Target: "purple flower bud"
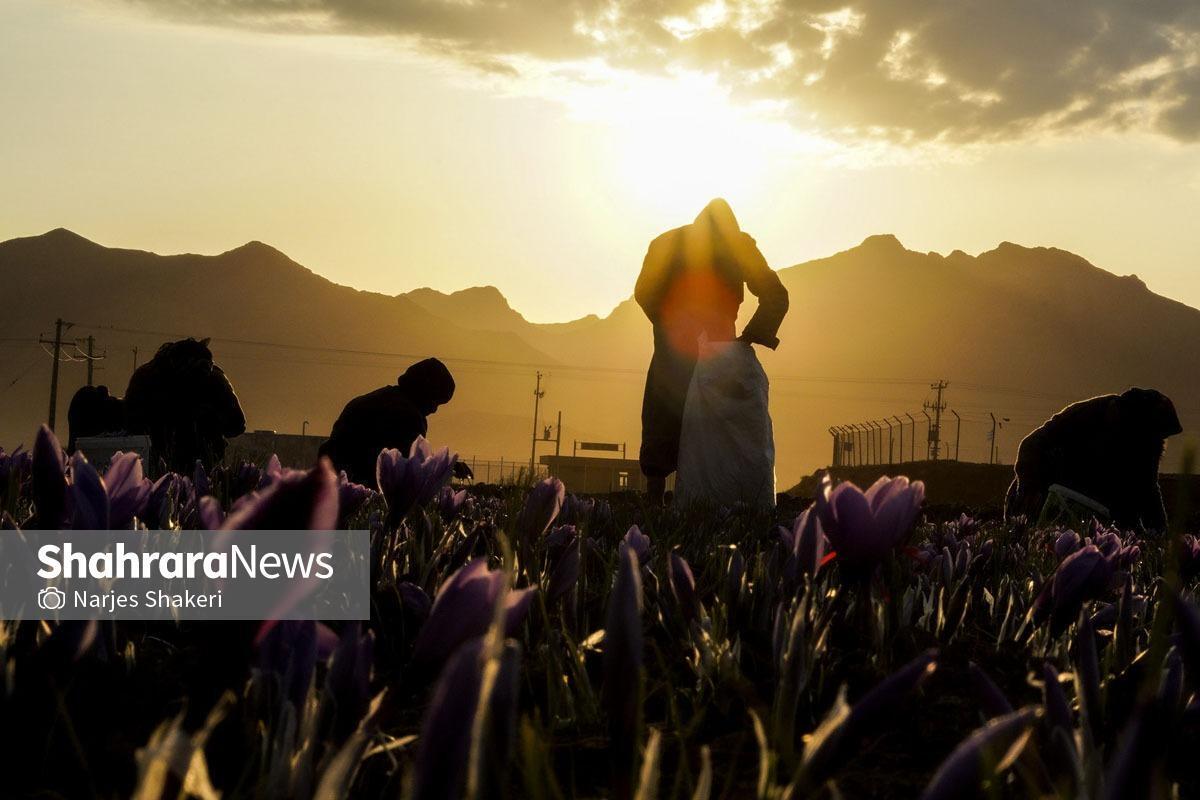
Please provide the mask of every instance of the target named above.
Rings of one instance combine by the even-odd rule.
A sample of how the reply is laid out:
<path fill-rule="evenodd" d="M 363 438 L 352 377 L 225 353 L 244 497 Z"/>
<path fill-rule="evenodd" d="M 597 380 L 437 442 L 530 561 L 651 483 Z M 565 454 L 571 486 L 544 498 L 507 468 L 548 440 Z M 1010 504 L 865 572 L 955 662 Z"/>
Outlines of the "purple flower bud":
<path fill-rule="evenodd" d="M 998 773 L 1008 768 L 1019 755 L 1028 739 L 1031 728 L 1037 717 L 1037 709 L 1025 708 L 992 720 L 977 730 L 961 743 L 941 765 L 921 796 L 923 800 L 947 800 L 951 798 L 967 798 L 979 796 L 979 785 L 986 776 L 985 770 L 993 770 Z"/>
<path fill-rule="evenodd" d="M 403 605 L 419 619 L 423 620 L 427 618 L 431 610 L 432 602 L 425 591 L 411 582 L 404 581 L 396 585 Z"/>
<path fill-rule="evenodd" d="M 1079 549 L 1081 545 L 1081 539 L 1078 533 L 1069 529 L 1060 533 L 1056 538 L 1054 544 L 1054 551 L 1057 559 L 1061 561 Z"/>
<path fill-rule="evenodd" d="M 152 483 L 144 477 L 141 459 L 136 452 L 125 453 L 118 452 L 114 455 L 104 476 L 104 482 L 108 493 L 110 508 L 110 524 L 115 529 L 125 529 L 131 524 L 134 518 L 142 515 L 152 489 Z"/>
<path fill-rule="evenodd" d="M 688 623 L 701 617 L 703 612 L 697 593 L 693 574 L 688 562 L 674 551 L 669 554 L 669 563 L 668 578 L 671 591 L 682 613 L 684 622 Z"/>
<path fill-rule="evenodd" d="M 1043 702 L 1047 723 L 1051 729 L 1058 727 L 1070 734 L 1074 729 L 1072 715 L 1059 679 L 1059 673 L 1052 664 L 1045 662 L 1042 668 L 1043 696 Z"/>
<path fill-rule="evenodd" d="M 263 672 L 277 676 L 284 696 L 298 712 L 302 709 L 311 683 L 317 658 L 317 624 L 310 620 L 301 621 L 281 620 L 264 623 L 255 641 L 258 668 Z"/>
<path fill-rule="evenodd" d="M 467 493 L 465 489 L 456 491 L 449 486 L 442 486 L 438 498 L 438 510 L 444 522 L 449 523 L 458 517 L 467 499 Z"/>
<path fill-rule="evenodd" d="M 542 537 L 561 511 L 565 495 L 565 486 L 558 478 L 550 477 L 539 482 L 529 493 L 523 508 L 517 517 L 516 526 L 517 535 L 523 542 L 532 542 Z"/>
<path fill-rule="evenodd" d="M 792 556 L 796 561 L 797 568 L 805 574 L 812 576 L 816 574 L 821 565 L 828 547 L 828 543 L 820 521 L 820 516 L 815 506 L 811 506 L 796 518 L 793 524 L 791 540 L 793 545 Z"/>
<path fill-rule="evenodd" d="M 1051 592 L 1052 608 L 1050 618 L 1052 636 L 1058 636 L 1078 615 L 1084 601 L 1101 596 L 1107 589 L 1114 573 L 1113 566 L 1094 545 L 1087 545 L 1066 558 L 1058 567 L 1053 577 Z"/>
<path fill-rule="evenodd" d="M 551 604 L 555 603 L 573 589 L 578 579 L 580 572 L 580 549 L 577 537 L 573 537 L 574 541 L 561 550 L 558 557 L 554 560 L 546 593 L 546 601 Z"/>
<path fill-rule="evenodd" d="M 1174 598 L 1175 605 L 1176 625 L 1179 635 L 1179 645 L 1189 676 L 1195 681 L 1200 674 L 1200 609 L 1179 595 Z"/>
<path fill-rule="evenodd" d="M 468 774 L 472 740 L 487 661 L 483 638 L 476 638 L 464 644 L 453 653 L 439 677 L 421 727 L 413 776 L 412 797 L 416 800 L 437 800 L 462 796 Z M 498 671 L 488 703 L 488 724 L 484 733 L 486 741 L 478 744 L 503 763 L 506 759 L 516 712 L 516 682 L 520 666 L 520 646 L 510 641 L 499 655 Z"/>
<path fill-rule="evenodd" d="M 938 650 L 932 649 L 923 653 L 886 678 L 856 702 L 852 708 L 847 723 L 855 735 L 867 731 L 879 721 L 888 715 L 937 668 Z"/>
<path fill-rule="evenodd" d="M 986 718 L 1001 716 L 1012 712 L 1012 706 L 1001 690 L 979 665 L 973 662 L 969 662 L 969 670 L 973 689 Z"/>
<path fill-rule="evenodd" d="M 619 555 L 626 549 L 632 549 L 636 555 L 639 564 L 644 564 L 648 562 L 650 546 L 650 538 L 644 534 L 636 524 L 631 526 L 619 544 L 618 551 Z"/>
<path fill-rule="evenodd" d="M 415 644 L 414 661 L 425 667 L 434 667 L 444 662 L 454 650 L 464 642 L 483 635 L 491 625 L 497 602 L 504 602 L 506 634 L 514 633 L 523 622 L 531 600 L 533 589 L 510 591 L 508 587 L 508 575 L 501 570 L 488 570 L 486 558 L 478 558 L 470 561 L 448 578 L 439 589 L 429 613 L 429 617 L 420 630 Z"/>
<path fill-rule="evenodd" d="M 205 496 L 197 502 L 197 514 L 201 527 L 206 530 L 219 530 L 223 524 L 225 516 L 218 500 L 211 496 Z"/>
<path fill-rule="evenodd" d="M 341 743 L 353 732 L 368 709 L 370 673 L 373 659 L 375 636 L 370 630 L 361 635 L 361 622 L 347 622 L 332 656 L 326 681 L 326 688 L 335 701 L 335 714 L 333 722 L 333 741 Z"/>
<path fill-rule="evenodd" d="M 42 424 L 36 438 L 32 456 L 32 481 L 33 501 L 37 516 L 35 529 L 58 529 L 65 523 L 67 508 L 67 482 L 65 474 L 65 458 L 61 447 L 53 432 L 46 426 Z"/>
<path fill-rule="evenodd" d="M 77 530 L 107 530 L 109 526 L 110 509 L 108 496 L 102 479 L 93 467 L 89 464 L 81 451 L 77 451 L 71 458 L 70 467 L 71 478 L 69 500 L 72 513 L 72 527 Z"/>
<path fill-rule="evenodd" d="M 632 795 L 633 767 L 636 753 L 641 705 L 641 673 L 643 653 L 642 608 L 642 590 L 638 557 L 633 545 L 620 550 L 615 581 L 610 594 L 605 626 L 602 701 L 608 720 L 609 743 L 612 760 L 612 796 L 625 797 Z"/>
<path fill-rule="evenodd" d="M 338 525 L 339 529 L 346 528 L 349 519 L 361 509 L 376 492 L 367 487 L 349 480 L 346 471 L 342 470 L 339 474 L 337 483 L 339 506 L 339 516 Z"/>

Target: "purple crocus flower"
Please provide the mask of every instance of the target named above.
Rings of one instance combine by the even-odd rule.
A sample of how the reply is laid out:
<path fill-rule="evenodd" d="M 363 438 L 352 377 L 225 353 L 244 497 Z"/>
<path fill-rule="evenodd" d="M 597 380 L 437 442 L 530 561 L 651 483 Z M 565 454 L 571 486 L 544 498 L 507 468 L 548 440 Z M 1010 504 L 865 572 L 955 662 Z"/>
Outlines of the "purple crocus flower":
<path fill-rule="evenodd" d="M 33 527 L 40 529 L 58 529 L 65 523 L 67 508 L 67 488 L 65 455 L 54 433 L 43 424 L 37 434 L 32 455 L 32 483 L 33 501 L 36 512 L 36 523 Z"/>
<path fill-rule="evenodd" d="M 394 527 L 416 506 L 422 506 L 431 501 L 451 478 L 457 457 L 445 447 L 434 453 L 424 437 L 418 435 L 406 456 L 396 449 L 383 449 L 377 458 L 376 473 L 377 486 L 388 506 L 388 524 Z"/>
<path fill-rule="evenodd" d="M 856 570 L 872 567 L 884 559 L 904 541 L 919 513 L 925 490 L 922 481 L 910 482 L 907 477 L 888 478 L 880 477 L 865 493 L 849 481 L 841 483 L 830 493 L 827 503 L 818 498 L 822 526 L 840 561 Z"/>
<path fill-rule="evenodd" d="M 970 662 L 968 667 L 972 686 L 978 701 L 984 713 L 987 718 L 998 717 L 1012 712 L 1013 708 L 1007 698 L 986 672 L 976 662 Z"/>
<path fill-rule="evenodd" d="M 1181 547 L 1180 570 L 1181 580 L 1188 582 L 1200 575 L 1200 537 L 1188 534 L 1182 537 Z"/>
<path fill-rule="evenodd" d="M 1050 587 L 1050 608 L 1051 634 L 1056 637 L 1075 620 L 1085 600 L 1100 597 L 1108 589 L 1114 574 L 1113 563 L 1093 545 L 1087 545 L 1066 558 L 1057 568 Z"/>
<path fill-rule="evenodd" d="M 638 557 L 634 548 L 630 546 L 620 550 L 615 581 L 609 597 L 603 647 L 603 674 L 602 699 L 608 722 L 610 750 L 612 760 L 612 797 L 627 797 L 632 795 L 633 770 L 641 705 L 641 672 L 643 655 L 642 606 L 642 590 Z"/>
<path fill-rule="evenodd" d="M 339 472 L 337 484 L 339 504 L 339 528 L 345 528 L 349 519 L 356 513 L 368 502 L 375 492 L 366 486 L 350 481 L 345 470 Z"/>
<path fill-rule="evenodd" d="M 428 595 L 423 589 L 408 581 L 403 581 L 396 586 L 404 607 L 410 610 L 418 619 L 423 620 L 427 618 L 432 606 L 432 602 Z"/>
<path fill-rule="evenodd" d="M 202 529 L 212 531 L 220 529 L 224 522 L 225 515 L 219 501 L 214 497 L 210 495 L 200 498 L 197 502 L 197 518 Z"/>
<path fill-rule="evenodd" d="M 1037 709 L 1025 708 L 992 720 L 977 730 L 959 745 L 941 765 L 922 794 L 922 800 L 946 800 L 950 798 L 970 798 L 979 796 L 979 784 L 986 776 L 985 769 L 993 769 L 997 774 L 1008 768 L 1019 755 L 1028 739 L 1032 726 L 1038 715 Z"/>
<path fill-rule="evenodd" d="M 437 680 L 429 707 L 422 722 L 413 774 L 412 800 L 438 800 L 462 797 L 469 771 L 475 719 L 479 709 L 484 673 L 489 663 L 482 636 L 463 644 L 453 653 Z M 504 763 L 511 738 L 506 735 L 514 725 L 516 710 L 516 682 L 520 667 L 521 649 L 515 642 L 506 642 L 498 657 L 498 669 L 491 695 L 487 700 L 488 724 L 484 733 L 490 755 Z"/>
<path fill-rule="evenodd" d="M 333 652 L 325 685 L 335 704 L 335 716 L 333 722 L 333 741 L 341 743 L 353 732 L 368 709 L 370 695 L 369 691 L 370 675 L 373 660 L 375 636 L 373 632 L 362 633 L 360 621 L 347 622 Z"/>
<path fill-rule="evenodd" d="M 831 773 L 844 759 L 844 755 L 866 735 L 870 734 L 885 719 L 896 712 L 913 691 L 937 668 L 938 650 L 931 649 L 923 653 L 886 678 L 860 698 L 835 727 L 825 729 L 822 736 L 816 737 L 807 744 L 804 754 L 800 786 L 810 792 L 825 783 Z"/>
<path fill-rule="evenodd" d="M 643 533 L 636 524 L 631 526 L 619 544 L 618 551 L 619 555 L 627 549 L 632 549 L 636 556 L 640 565 L 648 562 L 651 539 Z"/>
<path fill-rule="evenodd" d="M 291 702 L 297 712 L 302 709 L 313 677 L 318 654 L 318 638 L 317 623 L 311 620 L 300 621 L 282 620 L 264 624 L 255 642 L 257 653 L 257 666 L 262 672 L 277 675 L 285 699 Z"/>
<path fill-rule="evenodd" d="M 12 453 L 7 453 L 0 446 L 0 492 L 6 492 L 10 486 L 18 493 L 27 481 L 30 474 L 32 462 L 32 455 L 19 447 Z M 4 496 L 0 495 L 0 500 Z"/>
<path fill-rule="evenodd" d="M 801 573 L 811 576 L 816 574 L 823 562 L 828 545 L 828 541 L 822 528 L 819 513 L 814 505 L 806 509 L 795 519 L 791 531 L 790 542 L 792 547 L 788 565 L 789 573 Z"/>
<path fill-rule="evenodd" d="M 550 577 L 546 592 L 547 602 L 552 604 L 567 594 L 577 583 L 580 572 L 580 550 L 578 537 L 574 536 L 567 545 L 561 548 L 551 567 Z"/>
<path fill-rule="evenodd" d="M 557 477 L 549 477 L 537 483 L 527 496 L 524 506 L 516 519 L 516 532 L 521 542 L 533 542 L 544 535 L 561 511 L 565 496 L 565 486 Z"/>
<path fill-rule="evenodd" d="M 110 512 L 110 501 L 102 478 L 87 460 L 82 451 L 77 451 L 72 457 L 70 463 L 70 479 L 69 502 L 71 510 L 72 527 L 77 530 L 107 530 L 109 526 Z"/>
<path fill-rule="evenodd" d="M 1075 531 L 1069 530 L 1061 532 L 1055 539 L 1054 546 L 1054 550 L 1056 558 L 1061 561 L 1079 549 L 1081 545 L 1081 537 Z"/>
<path fill-rule="evenodd" d="M 175 523 L 180 510 L 195 503 L 196 499 L 192 491 L 190 481 L 174 472 L 168 472 L 153 483 L 147 502 L 143 511 L 145 524 L 151 529 L 167 529 Z"/>
<path fill-rule="evenodd" d="M 444 522 L 449 523 L 458 517 L 467 500 L 467 491 L 463 489 L 456 491 L 451 486 L 442 486 L 438 496 L 438 510 Z"/>
<path fill-rule="evenodd" d="M 1176 595 L 1174 600 L 1175 604 L 1176 626 L 1179 633 L 1179 645 L 1189 676 L 1200 676 L 1200 610 L 1181 595 Z"/>
<path fill-rule="evenodd" d="M 491 624 L 497 602 L 504 603 L 506 634 L 515 632 L 524 620 L 535 589 L 509 590 L 509 576 L 503 570 L 488 570 L 486 558 L 477 558 L 470 561 L 449 577 L 440 587 L 434 599 L 428 618 L 420 630 L 415 644 L 414 661 L 429 668 L 438 666 L 463 642 L 484 635 Z"/>
<path fill-rule="evenodd" d="M 322 459 L 312 471 L 286 475 L 275 480 L 265 489 L 241 498 L 222 525 L 222 530 L 334 530 L 338 521 L 338 494 L 336 478 L 327 459 Z"/>
<path fill-rule="evenodd" d="M 197 458 L 192 477 L 192 482 L 197 497 L 212 494 L 212 487 L 211 482 L 201 460 Z"/>
<path fill-rule="evenodd" d="M 668 579 L 671 591 L 681 610 L 685 624 L 700 618 L 704 613 L 696 591 L 695 580 L 690 566 L 684 558 L 674 551 L 669 554 Z"/>
<path fill-rule="evenodd" d="M 141 458 L 136 452 L 116 452 L 104 476 L 104 482 L 108 495 L 110 508 L 109 523 L 115 529 L 125 529 L 133 522 L 134 518 L 141 516 L 149 499 L 153 484 L 144 477 Z"/>

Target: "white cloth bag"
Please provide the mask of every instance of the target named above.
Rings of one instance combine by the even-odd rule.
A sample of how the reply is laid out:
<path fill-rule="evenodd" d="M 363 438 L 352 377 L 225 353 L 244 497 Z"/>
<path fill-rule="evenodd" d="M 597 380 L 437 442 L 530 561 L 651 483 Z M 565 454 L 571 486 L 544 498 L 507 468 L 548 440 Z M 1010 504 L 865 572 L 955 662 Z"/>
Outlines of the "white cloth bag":
<path fill-rule="evenodd" d="M 697 364 L 692 377 L 684 407 L 677 473 L 676 502 L 685 505 L 699 502 L 728 507 L 740 501 L 759 508 L 773 508 L 775 504 L 775 454 L 772 425 L 768 410 L 768 380 L 751 344 L 739 341 L 711 343 L 701 340 Z"/>

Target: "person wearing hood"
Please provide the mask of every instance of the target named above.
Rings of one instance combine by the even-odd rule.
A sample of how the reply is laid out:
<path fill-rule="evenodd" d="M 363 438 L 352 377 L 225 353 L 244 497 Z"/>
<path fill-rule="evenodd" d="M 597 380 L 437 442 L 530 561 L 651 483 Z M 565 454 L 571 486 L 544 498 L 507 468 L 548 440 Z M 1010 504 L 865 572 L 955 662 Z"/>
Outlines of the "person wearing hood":
<path fill-rule="evenodd" d="M 703 338 L 711 342 L 739 340 L 775 349 L 779 343 L 777 332 L 790 305 L 787 290 L 766 261 L 752 237 L 741 230 L 729 204 L 721 198 L 712 200 L 690 224 L 659 235 L 650 245 L 635 287 L 635 298 L 653 325 L 654 351 L 648 372 L 643 402 L 640 462 L 652 502 L 662 502 L 667 477 L 677 469 L 684 404 Z M 758 299 L 758 308 L 739 336 L 734 328 L 746 288 Z"/>
<path fill-rule="evenodd" d="M 407 455 L 417 436 L 426 436 L 428 429 L 427 417 L 453 398 L 456 383 L 447 367 L 437 358 L 428 358 L 409 367 L 397 380 L 396 384 L 380 388 L 355 398 L 348 402 L 335 422 L 329 438 L 320 448 L 320 455 L 329 457 L 336 470 L 345 470 L 350 480 L 369 486 L 376 485 L 376 462 L 381 449 L 395 448 Z"/>

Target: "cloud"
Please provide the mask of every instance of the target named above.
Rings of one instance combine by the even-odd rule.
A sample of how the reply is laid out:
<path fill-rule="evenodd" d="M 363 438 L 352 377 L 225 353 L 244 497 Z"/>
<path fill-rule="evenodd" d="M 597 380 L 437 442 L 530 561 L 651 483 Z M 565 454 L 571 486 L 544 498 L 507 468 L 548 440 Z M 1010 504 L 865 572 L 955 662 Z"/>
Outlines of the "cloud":
<path fill-rule="evenodd" d="M 853 2 L 762 0 L 352 0 L 122 0 L 175 20 L 281 32 L 316 32 L 392 38 L 500 75 L 511 75 L 531 60 L 551 65 L 593 60 L 612 68 L 660 76 L 679 70 L 713 74 L 735 99 L 783 103 L 794 125 L 838 137 L 912 144 L 986 142 L 1084 130 L 1152 131 L 1187 143 L 1200 140 L 1200 4 L 1192 0 L 1092 0 L 1083 4 L 1032 0 L 857 0 Z"/>

